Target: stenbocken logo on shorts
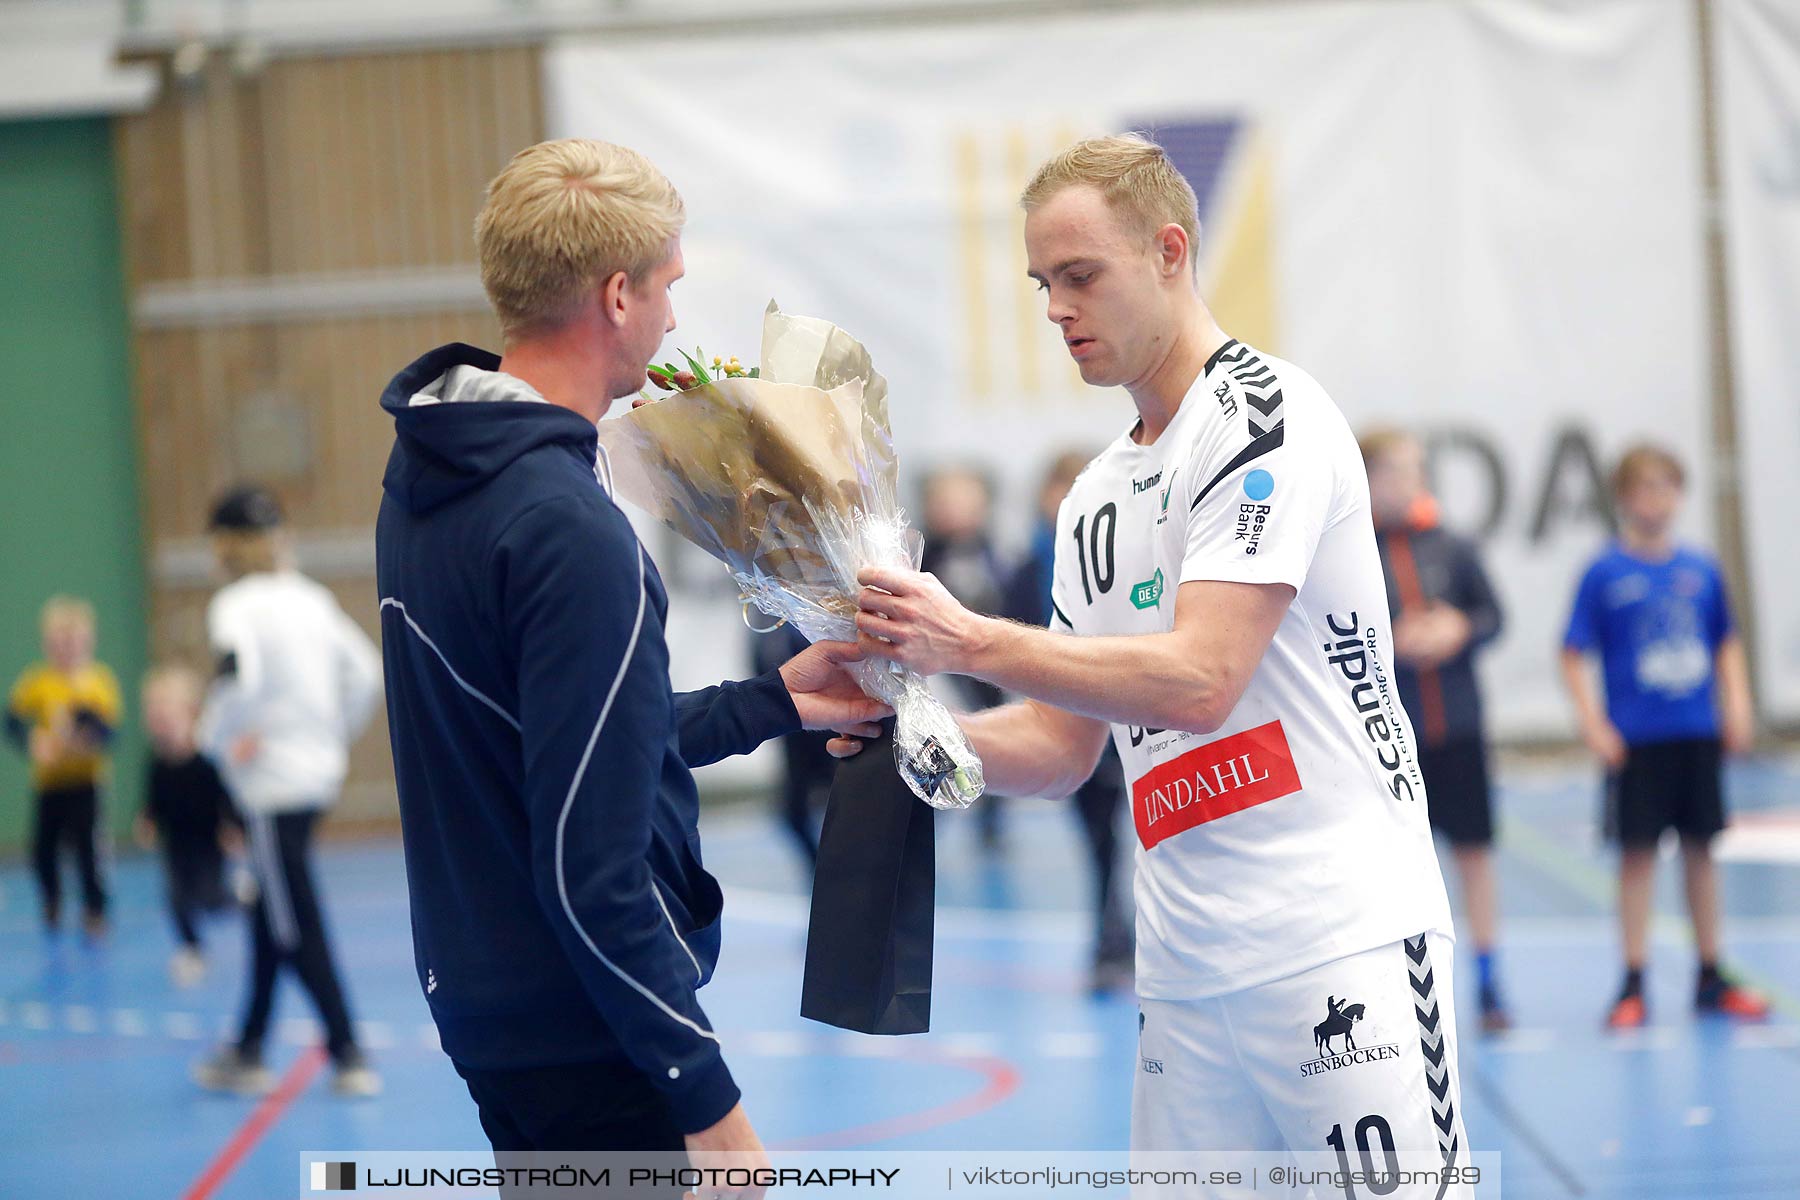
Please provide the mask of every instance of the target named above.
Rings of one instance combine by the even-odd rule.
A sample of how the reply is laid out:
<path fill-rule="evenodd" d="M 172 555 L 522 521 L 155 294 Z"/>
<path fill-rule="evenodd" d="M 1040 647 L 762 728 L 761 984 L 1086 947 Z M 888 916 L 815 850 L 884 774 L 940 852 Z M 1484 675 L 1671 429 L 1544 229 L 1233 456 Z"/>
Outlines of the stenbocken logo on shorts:
<path fill-rule="evenodd" d="M 1358 1064 L 1396 1059 L 1401 1055 L 1397 1044 L 1387 1043 L 1364 1047 L 1357 1044 L 1354 1035 L 1355 1026 L 1365 1018 L 1365 1005 L 1330 996 L 1327 1001 L 1327 1016 L 1313 1028 L 1315 1048 L 1320 1057 L 1300 1064 L 1302 1077 L 1310 1077 Z M 1341 1039 L 1339 1051 L 1332 1051 L 1332 1039 Z"/>

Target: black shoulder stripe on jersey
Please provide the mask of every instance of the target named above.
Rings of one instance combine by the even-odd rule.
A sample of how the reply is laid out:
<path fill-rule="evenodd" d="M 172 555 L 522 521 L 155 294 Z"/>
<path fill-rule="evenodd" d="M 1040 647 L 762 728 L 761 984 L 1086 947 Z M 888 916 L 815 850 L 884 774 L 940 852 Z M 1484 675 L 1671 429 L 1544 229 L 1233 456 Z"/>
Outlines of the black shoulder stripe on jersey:
<path fill-rule="evenodd" d="M 1190 506 L 1190 511 L 1198 507 L 1202 500 L 1225 478 L 1246 464 L 1275 450 L 1282 446 L 1285 434 L 1285 423 L 1283 420 L 1253 439 L 1201 489 Z"/>
<path fill-rule="evenodd" d="M 1235 339 L 1228 339 L 1209 359 L 1203 368 L 1202 375 L 1210 373 L 1217 364 L 1222 361 L 1236 362 L 1242 358 L 1246 348 Z"/>
<path fill-rule="evenodd" d="M 1072 630 L 1074 624 L 1053 600 L 1052 605 L 1053 614 L 1055 618 L 1060 620 Z"/>

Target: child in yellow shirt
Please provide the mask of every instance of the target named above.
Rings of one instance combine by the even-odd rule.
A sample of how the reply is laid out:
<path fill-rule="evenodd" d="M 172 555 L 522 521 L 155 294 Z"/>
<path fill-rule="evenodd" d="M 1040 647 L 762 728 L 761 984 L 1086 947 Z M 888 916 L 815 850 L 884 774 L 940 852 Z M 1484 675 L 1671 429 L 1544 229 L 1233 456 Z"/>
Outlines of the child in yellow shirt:
<path fill-rule="evenodd" d="M 6 710 L 5 727 L 8 738 L 29 756 L 36 800 L 33 854 L 41 892 L 46 926 L 54 932 L 60 922 L 59 844 L 73 851 L 82 881 L 85 931 L 95 938 L 105 933 L 107 899 L 98 852 L 100 793 L 107 780 L 107 749 L 123 713 L 118 681 L 106 666 L 94 660 L 95 620 L 92 606 L 83 600 L 61 596 L 52 598 L 42 609 L 41 627 L 45 660 L 30 667 L 14 683 Z"/>

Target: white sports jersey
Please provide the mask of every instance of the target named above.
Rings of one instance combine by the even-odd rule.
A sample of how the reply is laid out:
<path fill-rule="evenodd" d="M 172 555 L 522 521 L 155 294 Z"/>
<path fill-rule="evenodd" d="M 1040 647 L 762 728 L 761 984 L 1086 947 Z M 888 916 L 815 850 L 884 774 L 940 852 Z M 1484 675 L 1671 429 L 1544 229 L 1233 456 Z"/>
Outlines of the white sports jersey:
<path fill-rule="evenodd" d="M 1172 630 L 1179 584 L 1199 580 L 1291 585 L 1298 592 L 1240 701 L 1217 733 L 1203 735 L 1114 725 L 1113 734 L 1129 784 L 1137 834 L 1138 994 L 1154 999 L 1194 999 L 1251 987 L 1374 947 L 1451 927 L 1446 893 L 1435 856 L 1411 729 L 1392 682 L 1389 611 L 1360 452 L 1342 415 L 1317 383 L 1297 368 L 1231 340 L 1214 355 L 1161 436 L 1147 447 L 1123 435 L 1084 469 L 1059 512 L 1052 625 L 1082 635 L 1145 635 Z"/>
<path fill-rule="evenodd" d="M 224 587 L 213 598 L 206 613 L 209 639 L 219 667 L 199 723 L 200 749 L 216 762 L 233 800 L 247 815 L 317 807 L 334 801 L 347 772 L 349 746 L 370 718 L 381 693 L 380 653 L 326 587 L 294 571 L 250 574 Z M 243 765 L 230 761 L 231 742 L 245 734 L 255 734 L 261 746 L 256 757 Z"/>

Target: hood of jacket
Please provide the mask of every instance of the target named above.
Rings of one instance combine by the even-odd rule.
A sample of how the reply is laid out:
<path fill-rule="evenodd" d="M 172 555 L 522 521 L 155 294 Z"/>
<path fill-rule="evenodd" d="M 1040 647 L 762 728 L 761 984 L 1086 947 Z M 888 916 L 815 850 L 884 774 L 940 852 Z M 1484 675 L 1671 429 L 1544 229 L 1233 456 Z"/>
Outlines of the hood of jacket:
<path fill-rule="evenodd" d="M 396 440 L 383 480 L 383 489 L 409 512 L 422 513 L 435 509 L 478 487 L 526 453 L 549 444 L 564 444 L 591 463 L 597 454 L 597 428 L 576 412 L 548 402 L 525 382 L 499 372 L 499 356 L 462 343 L 451 343 L 426 353 L 394 376 L 381 396 L 381 405 L 395 420 Z"/>

